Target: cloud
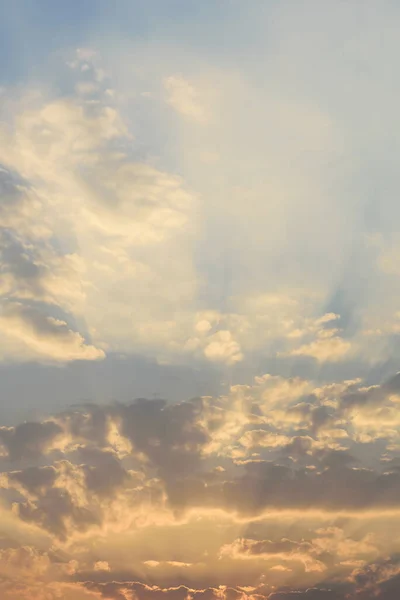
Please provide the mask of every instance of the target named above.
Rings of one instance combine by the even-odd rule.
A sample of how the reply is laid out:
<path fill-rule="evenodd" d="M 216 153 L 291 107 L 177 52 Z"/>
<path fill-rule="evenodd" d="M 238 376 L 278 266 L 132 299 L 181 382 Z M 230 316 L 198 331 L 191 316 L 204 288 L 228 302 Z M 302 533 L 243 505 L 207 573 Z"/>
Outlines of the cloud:
<path fill-rule="evenodd" d="M 80 264 L 78 256 L 73 254 L 57 256 L 46 244 L 35 245 L 14 236 L 5 228 L 1 233 L 1 251 L 3 280 L 2 285 L 2 293 L 4 297 L 38 301 L 52 305 L 61 305 L 67 309 L 79 306 L 83 299 L 83 294 L 78 276 Z"/>
<path fill-rule="evenodd" d="M 332 313 L 328 313 L 306 325 L 305 329 L 295 329 L 289 333 L 289 338 L 303 338 L 312 335 L 316 338 L 309 343 L 303 344 L 285 354 L 289 356 L 309 356 L 315 359 L 320 363 L 328 361 L 336 362 L 344 359 L 352 348 L 352 344 L 338 335 L 339 329 L 330 327 L 331 322 L 340 319 L 339 315 Z"/>
<path fill-rule="evenodd" d="M 316 341 L 303 345 L 287 354 L 290 356 L 309 356 L 314 358 L 319 362 L 344 360 L 342 359 L 349 351 L 351 347 L 350 343 L 335 335 L 335 331 L 321 332 L 319 333 Z"/>
<path fill-rule="evenodd" d="M 108 563 L 105 561 L 97 561 L 94 565 L 94 570 L 97 571 L 110 571 L 110 567 Z"/>
<path fill-rule="evenodd" d="M 196 121 L 201 124 L 207 123 L 209 116 L 206 109 L 202 104 L 198 94 L 194 86 L 182 76 L 176 75 L 164 78 L 164 85 L 167 97 L 167 101 L 178 113 L 191 120 Z"/>
<path fill-rule="evenodd" d="M 33 422 L 26 422 L 11 428 L 3 427 L 0 430 L 0 438 L 8 453 L 11 460 L 18 460 L 18 459 L 38 456 L 49 447 L 58 435 L 62 433 L 62 429 L 53 421 L 46 421 L 41 423 Z"/>
<path fill-rule="evenodd" d="M 39 311 L 19 303 L 11 303 L 4 306 L 0 316 L 0 322 L 4 335 L 11 340 L 11 345 L 15 347 L 15 352 L 27 356 L 42 356 L 49 361 L 62 362 L 74 360 L 96 360 L 104 358 L 105 354 L 102 350 L 86 343 L 81 334 L 70 329 L 65 321 L 46 315 Z"/>
<path fill-rule="evenodd" d="M 34 542 L 24 559 L 5 541 L 8 559 L 3 562 L 8 578 L 19 578 L 30 591 L 43 581 L 43 591 L 52 579 L 54 590 L 85 590 L 95 598 L 129 598 L 132 592 L 139 596 L 170 595 L 186 598 L 198 595 L 268 599 L 296 592 L 298 597 L 335 597 L 344 600 L 346 595 L 383 589 L 388 580 L 397 578 L 397 570 L 372 579 L 366 574 L 389 555 L 395 556 L 399 546 L 391 533 L 399 515 L 398 498 L 400 487 L 399 470 L 387 460 L 396 456 L 392 435 L 365 441 L 361 413 L 397 400 L 398 376 L 377 387 L 367 388 L 358 380 L 317 386 L 310 381 L 267 376 L 257 377 L 252 386 L 232 386 L 228 397 L 199 398 L 180 403 L 141 399 L 129 404 L 75 406 L 45 421 L 0 428 L 2 455 L 1 494 L 5 513 L 32 532 Z M 249 593 L 242 589 L 252 583 L 254 589 Z"/>
<path fill-rule="evenodd" d="M 4 347 L 3 354 L 11 354 L 14 359 L 48 361 L 94 360 L 105 357 L 104 348 L 131 351 L 133 347 L 173 345 L 170 333 L 178 334 L 179 324 L 174 324 L 171 312 L 174 294 L 180 294 L 190 302 L 195 280 L 189 259 L 178 259 L 177 251 L 189 242 L 192 225 L 189 219 L 194 201 L 179 177 L 132 157 L 132 141 L 117 110 L 102 99 L 99 105 L 93 105 L 75 96 L 56 99 L 27 93 L 16 98 L 12 108 L 13 129 L 5 127 L 0 132 L 3 147 L 9 147 L 0 157 L 4 165 L 0 175 L 2 183 L 0 249 L 2 253 L 2 282 L 0 290 L 3 308 L 2 327 L 7 335 L 16 339 Z M 70 330 L 68 322 L 86 322 L 91 337 L 96 339 L 93 345 L 84 343 L 86 332 Z M 153 339 L 149 329 L 157 330 L 161 331 L 167 324 L 166 339 Z M 169 278 L 175 274 L 177 283 L 172 295 Z M 164 259 L 167 255 L 171 268 L 168 276 Z M 127 319 L 132 323 L 130 331 L 125 328 Z M 160 306 L 159 297 L 164 297 L 164 303 Z"/>
<path fill-rule="evenodd" d="M 270 508 L 276 510 L 366 511 L 395 509 L 400 481 L 395 470 L 386 470 L 379 466 L 381 458 L 391 453 L 392 437 L 387 438 L 387 445 L 376 446 L 375 452 L 379 452 L 370 463 L 361 462 L 360 453 L 365 447 L 364 429 L 359 406 L 354 417 L 348 407 L 351 396 L 363 398 L 364 391 L 353 382 L 338 387 L 340 395 L 336 404 L 329 399 L 333 391 L 331 386 L 316 388 L 305 403 L 305 393 L 312 388 L 312 383 L 266 376 L 257 380 L 253 388 L 232 388 L 232 397 L 212 400 L 205 398 L 177 404 L 140 399 L 129 405 L 91 406 L 61 414 L 46 422 L 23 424 L 15 428 L 1 428 L 1 439 L 7 455 L 14 461 L 56 453 L 53 471 L 48 467 L 9 474 L 7 486 L 22 486 L 31 495 L 47 489 L 41 501 L 50 502 L 50 487 L 54 490 L 56 504 L 61 490 L 56 482 L 63 480 L 63 493 L 72 512 L 75 505 L 74 494 L 78 494 L 80 507 L 93 505 L 94 497 L 98 498 L 99 506 L 117 490 L 128 495 L 136 471 L 153 472 L 165 493 L 166 507 L 187 511 L 196 508 L 228 510 L 248 518 Z M 380 403 L 389 389 L 391 397 L 397 384 L 395 379 L 373 390 Z M 210 467 L 230 460 L 229 475 L 225 475 L 225 469 L 209 471 Z M 34 519 L 41 513 L 30 509 L 24 517 Z M 308 435 L 303 432 L 313 426 Z"/>
<path fill-rule="evenodd" d="M 205 2 L 177 15 L 164 10 L 121 0 L 117 16 L 103 4 L 92 19 L 82 10 L 77 28 L 71 10 L 54 22 L 56 9 L 33 31 L 29 9 L 5 15 L 5 56 L 13 56 L 0 91 L 0 351 L 5 421 L 0 428 L 0 597 L 6 600 L 158 600 L 326 600 L 391 600 L 398 597 L 399 577 L 399 376 L 380 381 L 399 362 L 398 269 L 399 240 L 393 225 L 399 221 L 396 129 L 399 87 L 390 64 L 398 53 L 398 8 L 392 3 L 334 3 L 328 8 L 313 0 L 302 3 L 226 3 L 224 10 Z M 8 373 L 23 387 L 29 409 L 32 371 L 48 386 L 56 366 L 63 385 L 70 376 L 75 386 L 70 401 L 94 395 L 94 400 L 24 422 L 12 423 Z M 143 363 L 151 388 L 154 363 L 163 365 L 163 373 L 187 371 L 206 395 L 210 373 L 224 391 L 179 402 L 177 398 L 99 403 L 122 388 L 127 399 Z M 7 46 L 16 24 L 28 52 L 15 72 L 19 54 Z M 51 53 L 49 29 L 73 49 L 79 37 L 80 49 Z M 109 378 L 98 399 L 92 389 L 93 375 Z M 36 65 L 34 78 L 18 79 L 26 68 Z M 135 36 L 126 35 L 126 25 L 135 22 Z"/>
<path fill-rule="evenodd" d="M 232 337 L 231 333 L 228 331 L 219 331 L 219 332 L 210 337 L 209 341 L 204 350 L 204 355 L 211 360 L 218 362 L 219 361 L 225 362 L 228 364 L 233 364 L 239 361 L 244 357 L 240 350 L 240 347 L 236 341 Z"/>
<path fill-rule="evenodd" d="M 294 563 L 299 562 L 303 565 L 306 572 L 314 571 L 321 572 L 326 571 L 326 566 L 318 559 L 319 553 L 316 553 L 312 546 L 308 542 L 297 543 L 287 539 L 280 540 L 279 542 L 272 542 L 269 540 L 260 541 L 242 538 L 234 541 L 231 545 L 226 545 L 221 548 L 221 558 L 229 556 L 235 560 L 260 560 L 273 563 L 269 568 L 273 568 L 279 566 L 283 566 L 287 563 Z"/>
<path fill-rule="evenodd" d="M 0 291 L 5 308 L 11 301 L 29 306 L 30 314 L 39 310 L 46 324 L 53 323 L 55 335 L 65 330 L 66 343 L 63 352 L 12 325 L 14 339 L 3 348 L 2 359 L 48 361 L 98 360 L 108 355 L 137 353 L 164 363 L 194 363 L 202 367 L 206 361 L 221 369 L 242 363 L 247 370 L 255 354 L 271 358 L 314 358 L 318 363 L 341 362 L 360 353 L 360 344 L 329 325 L 340 316 L 334 312 L 325 313 L 327 287 L 316 277 L 299 286 L 293 273 L 272 276 L 281 247 L 275 233 L 283 216 L 276 212 L 274 229 L 267 225 L 273 253 L 264 257 L 264 227 L 273 220 L 265 219 L 263 197 L 280 198 L 289 216 L 295 213 L 293 190 L 281 189 L 285 177 L 280 149 L 255 145 L 250 157 L 237 166 L 239 144 L 231 144 L 232 119 L 236 119 L 240 140 L 243 136 L 237 111 L 249 98 L 249 85 L 235 73 L 214 71 L 190 78 L 184 69 L 180 76 L 144 69 L 142 81 L 129 79 L 132 89 L 123 91 L 118 64 L 104 66 L 99 51 L 86 56 L 77 51 L 59 66 L 66 83 L 62 94 L 53 94 L 43 83 L 7 90 L 0 133 L 0 151 L 2 196 L 0 210 L 2 273 Z M 204 126 L 212 113 L 219 122 L 198 146 L 202 156 L 221 149 L 224 160 L 201 167 L 186 145 L 194 134 L 175 131 L 179 156 L 185 156 L 185 167 L 159 153 L 158 140 L 147 143 L 146 119 L 159 122 L 161 136 L 164 95 L 178 112 Z M 291 126 L 304 139 L 313 131 L 311 147 L 335 153 L 336 133 L 330 117 L 306 107 L 284 106 L 280 97 L 269 97 L 266 121 L 278 124 L 272 140 L 281 129 L 289 135 Z M 260 187 L 251 174 L 259 169 L 259 152 L 264 152 L 283 176 Z M 228 183 L 215 198 L 219 173 L 243 173 L 244 181 L 222 176 Z M 135 116 L 127 108 L 128 99 L 141 97 Z M 290 235 L 294 245 L 304 233 L 301 227 Z M 250 198 L 251 214 L 243 214 L 244 198 Z M 228 277 L 227 259 L 231 265 L 243 263 L 243 269 L 232 269 Z M 154 89 L 154 77 L 164 83 L 164 91 Z M 142 96 L 141 88 L 149 83 L 152 96 Z M 253 240 L 244 249 L 239 245 L 239 239 Z M 296 145 L 288 150 L 296 157 L 300 153 Z M 260 274 L 270 272 L 269 284 Z M 259 261 L 266 260 L 265 268 L 259 270 Z M 256 271 L 253 283 L 247 277 Z M 253 101 L 262 102 L 257 93 Z"/>

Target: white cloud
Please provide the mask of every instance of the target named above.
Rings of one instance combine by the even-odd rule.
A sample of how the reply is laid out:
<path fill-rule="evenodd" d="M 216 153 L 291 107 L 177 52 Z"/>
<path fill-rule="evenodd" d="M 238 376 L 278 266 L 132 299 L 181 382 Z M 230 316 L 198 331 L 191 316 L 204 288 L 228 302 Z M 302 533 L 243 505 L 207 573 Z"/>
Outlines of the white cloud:
<path fill-rule="evenodd" d="M 307 344 L 305 344 L 286 353 L 287 356 L 309 356 L 314 358 L 319 362 L 333 362 L 341 360 L 351 351 L 351 343 L 336 335 L 337 330 L 327 330 L 318 332 L 315 340 Z"/>
<path fill-rule="evenodd" d="M 202 124 L 206 123 L 209 119 L 208 112 L 201 102 L 199 94 L 194 86 L 183 77 L 179 75 L 166 77 L 164 80 L 164 85 L 168 103 L 179 113 L 191 120 L 197 121 Z"/>
<path fill-rule="evenodd" d="M 220 361 L 229 364 L 233 364 L 240 361 L 243 357 L 238 343 L 232 338 L 232 334 L 228 331 L 219 331 L 210 337 L 208 342 L 204 349 L 204 355 L 211 360 L 218 362 Z"/>
<path fill-rule="evenodd" d="M 86 343 L 84 339 L 80 333 L 69 328 L 66 322 L 44 314 L 32 308 L 26 307 L 18 303 L 13 303 L 2 307 L 0 314 L 0 324 L 3 337 L 3 346 L 2 351 L 3 357 L 14 358 L 21 356 L 26 359 L 40 359 L 52 362 L 65 362 L 73 360 L 96 360 L 104 358 L 105 354 L 101 349 Z"/>

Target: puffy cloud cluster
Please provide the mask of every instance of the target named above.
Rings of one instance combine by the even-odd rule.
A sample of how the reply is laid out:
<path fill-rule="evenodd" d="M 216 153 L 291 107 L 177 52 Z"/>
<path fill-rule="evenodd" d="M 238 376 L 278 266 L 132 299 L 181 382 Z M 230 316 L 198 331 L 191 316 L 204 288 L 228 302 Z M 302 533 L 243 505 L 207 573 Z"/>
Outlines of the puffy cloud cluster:
<path fill-rule="evenodd" d="M 141 399 L 128 404 L 78 406 L 39 422 L 28 422 L 0 429 L 2 474 L 0 478 L 3 514 L 13 518 L 11 529 L 28 528 L 35 541 L 27 549 L 4 538 L 3 562 L 7 577 L 33 588 L 42 580 L 47 585 L 71 586 L 96 598 L 119 599 L 168 595 L 190 598 L 201 595 L 219 598 L 285 598 L 295 593 L 304 598 L 364 598 L 372 590 L 383 598 L 397 576 L 397 568 L 385 563 L 389 554 L 394 562 L 400 549 L 392 528 L 398 527 L 400 482 L 398 466 L 398 432 L 389 417 L 397 407 L 400 389 L 398 375 L 380 386 L 364 387 L 358 380 L 318 386 L 311 381 L 266 375 L 255 379 L 254 384 L 233 386 L 227 396 L 195 398 L 181 403 Z"/>

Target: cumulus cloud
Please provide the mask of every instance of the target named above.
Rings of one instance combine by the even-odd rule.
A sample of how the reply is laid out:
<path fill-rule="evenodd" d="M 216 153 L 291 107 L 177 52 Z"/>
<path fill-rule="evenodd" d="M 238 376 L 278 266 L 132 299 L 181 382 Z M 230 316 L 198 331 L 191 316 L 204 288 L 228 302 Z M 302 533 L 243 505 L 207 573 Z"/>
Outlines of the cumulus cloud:
<path fill-rule="evenodd" d="M 89 404 L 67 410 L 45 421 L 0 428 L 3 464 L 0 482 L 4 508 L 22 526 L 29 526 L 39 542 L 21 556 L 5 541 L 8 559 L 3 563 L 9 577 L 17 577 L 14 564 L 30 573 L 29 586 L 50 577 L 61 585 L 81 586 L 99 598 L 125 598 L 126 594 L 180 593 L 184 599 L 200 594 L 237 594 L 271 598 L 296 591 L 297 597 L 336 597 L 384 588 L 386 580 L 396 580 L 397 570 L 371 577 L 384 558 L 400 550 L 391 532 L 399 516 L 400 473 L 395 464 L 394 434 L 383 424 L 381 434 L 367 436 L 361 415 L 397 401 L 398 375 L 380 386 L 364 387 L 359 380 L 319 386 L 310 381 L 269 376 L 257 377 L 252 386 L 233 386 L 228 396 L 196 398 L 182 403 L 140 399 L 128 404 L 99 405 Z M 249 593 L 244 589 L 251 584 L 255 588 Z"/>
<path fill-rule="evenodd" d="M 57 436 L 62 433 L 62 429 L 53 421 L 41 422 L 43 423 L 31 422 L 23 423 L 15 427 L 2 427 L 0 431 L 0 438 L 8 453 L 11 460 L 38 456 L 46 450 Z"/>
<path fill-rule="evenodd" d="M 165 77 L 164 84 L 168 103 L 179 113 L 185 117 L 204 124 L 209 120 L 206 107 L 202 104 L 198 93 L 193 85 L 183 77 L 179 75 Z"/>
<path fill-rule="evenodd" d="M 289 353 L 289 355 L 296 356 L 309 356 L 314 358 L 319 362 L 341 360 L 349 351 L 352 345 L 348 342 L 335 335 L 335 331 L 330 331 L 328 332 L 320 332 L 315 341 L 308 344 L 303 345 Z"/>

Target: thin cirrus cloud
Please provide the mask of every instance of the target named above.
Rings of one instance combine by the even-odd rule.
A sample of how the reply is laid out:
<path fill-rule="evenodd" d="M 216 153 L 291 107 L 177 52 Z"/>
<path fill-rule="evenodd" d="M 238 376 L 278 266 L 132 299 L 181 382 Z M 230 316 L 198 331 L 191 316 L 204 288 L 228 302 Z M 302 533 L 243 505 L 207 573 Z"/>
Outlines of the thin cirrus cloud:
<path fill-rule="evenodd" d="M 399 325 L 398 146 L 396 127 L 399 87 L 393 63 L 398 51 L 399 9 L 391 3 L 352 2 L 323 6 L 317 1 L 246 4 L 234 2 L 202 3 L 120 2 L 114 13 L 103 0 L 74 14 L 74 1 L 58 15 L 48 6 L 46 19 L 34 20 L 32 2 L 23 0 L 26 12 L 0 6 L 7 27 L 6 50 L 13 58 L 0 80 L 0 353 L 2 407 L 0 429 L 0 596 L 6 600 L 151 600 L 155 598 L 221 600 L 393 600 L 400 591 L 399 500 Z M 15 49 L 22 40 L 33 49 L 22 61 Z M 155 397 L 131 400 L 139 387 Z"/>

